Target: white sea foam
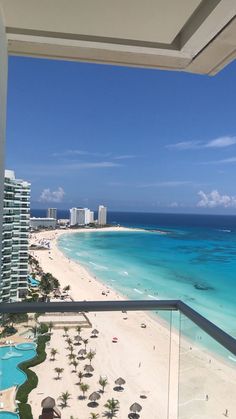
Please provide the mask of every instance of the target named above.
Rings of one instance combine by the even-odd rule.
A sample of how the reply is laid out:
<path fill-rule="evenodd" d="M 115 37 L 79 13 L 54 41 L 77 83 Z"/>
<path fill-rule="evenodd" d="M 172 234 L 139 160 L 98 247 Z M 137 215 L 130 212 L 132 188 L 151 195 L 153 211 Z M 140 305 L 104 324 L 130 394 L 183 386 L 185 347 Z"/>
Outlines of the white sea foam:
<path fill-rule="evenodd" d="M 138 293 L 141 294 L 143 294 L 143 292 L 135 288 L 133 290 Z"/>
<path fill-rule="evenodd" d="M 122 271 L 121 270 L 120 275 L 124 276 L 128 276 L 129 275 L 127 271 Z"/>
<path fill-rule="evenodd" d="M 95 262 L 88 262 L 97 269 L 99 270 L 103 270 L 107 271 L 108 269 L 108 267 L 94 263 Z"/>
<path fill-rule="evenodd" d="M 236 357 L 230 356 L 228 356 L 229 359 L 235 362 L 236 362 Z"/>
<path fill-rule="evenodd" d="M 71 248 L 65 247 L 64 246 L 64 250 L 71 251 Z"/>
<path fill-rule="evenodd" d="M 148 295 L 148 297 L 153 299 L 158 300 L 158 297 L 156 297 L 152 295 Z"/>
<path fill-rule="evenodd" d="M 229 233 L 231 233 L 231 230 L 225 229 L 219 229 L 219 231 Z"/>

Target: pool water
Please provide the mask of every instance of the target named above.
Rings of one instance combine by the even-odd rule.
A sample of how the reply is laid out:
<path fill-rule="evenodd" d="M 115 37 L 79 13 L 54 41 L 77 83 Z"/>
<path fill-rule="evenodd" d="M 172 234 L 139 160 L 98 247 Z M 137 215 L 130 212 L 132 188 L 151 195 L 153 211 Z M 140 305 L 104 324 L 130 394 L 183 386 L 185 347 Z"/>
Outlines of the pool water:
<path fill-rule="evenodd" d="M 0 347 L 0 390 L 3 390 L 13 386 L 20 385 L 27 379 L 25 373 L 18 368 L 18 365 L 24 361 L 31 359 L 36 355 L 35 344 L 29 342 L 24 344 L 19 344 L 15 347 Z M 0 419 L 19 419 L 18 414 L 8 412 L 0 411 Z"/>
<path fill-rule="evenodd" d="M 27 350 L 25 349 L 21 350 L 16 347 L 12 348 L 8 347 L 1 347 L 0 350 L 0 391 L 10 387 L 21 384 L 25 381 L 26 377 L 25 373 L 18 368 L 18 364 L 22 363 L 23 361 L 28 360 L 34 357 L 36 353 L 35 349 L 31 349 Z"/>
<path fill-rule="evenodd" d="M 27 342 L 29 343 L 25 342 L 27 343 L 22 343 L 15 345 L 15 348 L 19 350 L 27 350 L 34 349 L 36 348 L 36 344 L 33 342 Z"/>

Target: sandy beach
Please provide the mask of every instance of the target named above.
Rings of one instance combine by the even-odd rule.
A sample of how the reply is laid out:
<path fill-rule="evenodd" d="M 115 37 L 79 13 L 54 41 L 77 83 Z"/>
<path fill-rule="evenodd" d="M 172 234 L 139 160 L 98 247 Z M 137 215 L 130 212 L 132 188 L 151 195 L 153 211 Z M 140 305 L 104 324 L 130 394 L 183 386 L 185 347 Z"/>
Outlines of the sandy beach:
<path fill-rule="evenodd" d="M 119 400 L 120 406 L 117 418 L 128 418 L 130 405 L 137 401 L 142 407 L 140 418 L 151 419 L 188 419 L 195 418 L 214 419 L 221 418 L 227 408 L 231 419 L 236 417 L 236 370 L 194 346 L 189 347 L 188 341 L 181 340 L 181 348 L 179 352 L 179 335 L 174 331 L 170 332 L 166 324 L 155 315 L 156 319 L 143 312 L 131 312 L 126 315 L 120 312 L 108 313 L 87 313 L 93 328 L 99 329 L 98 339 L 91 338 L 91 329 L 82 329 L 81 336 L 89 340 L 87 350 L 91 349 L 97 352 L 92 362 L 94 369 L 93 376 L 81 380 L 90 386 L 84 401 L 79 398 L 82 394 L 78 384 L 79 380 L 68 360 L 68 351 L 62 329 L 55 329 L 47 349 L 48 357 L 44 363 L 34 368 L 39 378 L 38 387 L 30 393 L 29 398 L 32 408 L 34 418 L 38 418 L 41 412 L 40 405 L 43 398 L 50 396 L 57 400 L 61 393 L 67 391 L 72 395 L 67 407 L 61 410 L 63 418 L 85 419 L 90 417 L 91 412 L 98 413 L 102 417 L 107 399 L 114 398 Z M 34 242 L 43 238 L 50 241 L 50 253 L 46 250 L 35 250 L 31 252 L 38 260 L 44 272 L 51 272 L 60 282 L 62 287 L 69 284 L 71 297 L 75 300 L 116 300 L 125 298 L 95 278 L 80 264 L 69 259 L 57 248 L 57 239 L 62 234 L 72 234 L 80 230 L 57 230 L 33 234 L 31 240 Z M 88 407 L 88 396 L 100 388 L 98 382 L 100 376 L 107 376 L 108 383 L 97 408 Z M 123 391 L 117 391 L 114 381 L 119 377 L 123 377 L 126 382 Z M 56 380 L 54 369 L 59 366 L 64 369 L 61 380 Z M 59 351 L 55 361 L 50 360 L 51 347 Z M 79 360 L 78 371 L 83 370 L 84 365 L 90 362 Z M 119 231 L 129 230 L 122 227 L 113 227 L 106 230 Z M 69 329 L 69 335 L 72 339 L 77 333 L 75 329 Z M 118 339 L 117 344 L 111 341 L 115 335 Z M 75 346 L 76 352 L 84 346 Z M 145 323 L 147 327 L 141 329 L 141 323 Z M 90 233 L 90 229 L 81 231 Z"/>

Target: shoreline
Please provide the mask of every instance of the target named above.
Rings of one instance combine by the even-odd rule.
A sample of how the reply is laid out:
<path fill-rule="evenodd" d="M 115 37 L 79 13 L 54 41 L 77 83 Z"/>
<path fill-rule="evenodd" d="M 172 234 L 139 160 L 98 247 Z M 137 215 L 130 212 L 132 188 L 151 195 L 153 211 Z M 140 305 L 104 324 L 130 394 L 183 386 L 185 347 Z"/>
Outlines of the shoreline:
<path fill-rule="evenodd" d="M 170 419 L 176 419 L 177 415 L 176 411 L 178 394 L 176 392 L 179 373 L 183 388 L 188 387 L 186 394 L 180 394 L 181 411 L 184 410 L 182 418 L 190 418 L 195 413 L 194 406 L 188 405 L 190 399 L 196 395 L 200 400 L 209 417 L 220 418 L 225 408 L 236 412 L 236 403 L 233 399 L 232 386 L 236 378 L 235 371 L 211 356 L 213 362 L 209 363 L 209 355 L 204 352 L 193 342 L 191 351 L 189 347 L 189 343 L 181 339 L 181 362 L 179 366 L 179 343 L 178 336 L 172 331 L 171 340 L 172 353 L 169 353 L 170 333 L 167 325 L 162 325 L 162 319 L 151 316 L 145 312 L 128 312 L 126 321 L 119 312 L 103 313 L 88 313 L 93 325 L 102 331 L 103 341 L 97 342 L 98 366 L 103 365 L 101 376 L 108 367 L 110 375 L 114 377 L 123 376 L 129 384 L 129 387 L 122 396 L 127 404 L 137 400 L 133 400 L 133 395 L 145 391 L 149 394 L 148 400 L 143 403 L 142 419 L 164 417 L 168 383 L 171 397 Z M 50 254 L 45 250 L 33 250 L 32 254 L 36 256 L 45 273 L 50 272 L 59 279 L 62 287 L 70 283 L 71 288 L 71 296 L 78 300 L 107 300 L 108 296 L 102 295 L 102 291 L 106 290 L 110 300 L 128 299 L 95 277 L 78 262 L 68 258 L 64 254 L 57 246 L 57 240 L 62 234 L 83 232 L 92 230 L 82 230 L 51 231 L 36 233 L 37 238 L 45 238 L 51 240 Z M 33 413 L 38 415 L 41 398 L 34 390 L 31 397 L 32 401 Z M 51 391 L 46 382 L 43 373 L 39 376 L 39 386 Z M 118 350 L 111 343 L 111 338 L 115 334 L 119 337 Z M 111 353 L 112 363 L 102 355 L 107 352 Z M 222 386 L 229 390 L 222 401 Z M 118 231 L 134 231 L 132 229 L 117 227 Z M 209 394 L 211 400 L 205 404 L 205 394 Z M 159 407 L 157 415 L 152 414 L 158 402 Z M 139 328 L 142 321 L 147 325 L 146 329 Z M 121 417 L 127 417 L 126 411 L 121 411 Z M 168 366 L 171 362 L 170 376 L 168 379 Z M 159 389 L 154 391 L 154 398 L 150 397 L 154 388 Z M 110 388 L 109 393 L 112 397 L 116 397 Z M 61 345 L 59 336 L 57 336 L 57 345 Z M 67 413 L 74 414 L 76 413 L 72 410 Z M 182 370 L 186 371 L 182 377 Z M 115 361 L 112 353 L 116 356 Z"/>

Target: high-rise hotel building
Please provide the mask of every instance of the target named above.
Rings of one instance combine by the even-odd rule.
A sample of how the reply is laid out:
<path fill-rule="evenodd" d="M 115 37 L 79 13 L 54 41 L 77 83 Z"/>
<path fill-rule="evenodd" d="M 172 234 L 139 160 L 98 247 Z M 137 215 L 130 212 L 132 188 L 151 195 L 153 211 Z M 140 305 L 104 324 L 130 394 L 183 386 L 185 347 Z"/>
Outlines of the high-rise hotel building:
<path fill-rule="evenodd" d="M 13 171 L 5 170 L 4 195 L 3 228 L 2 259 L 2 265 L 0 289 L 0 301 L 10 302 L 19 300 L 27 294 L 28 282 L 27 278 L 28 274 L 28 248 L 29 230 L 30 208 L 30 184 L 25 181 L 16 179 Z"/>
<path fill-rule="evenodd" d="M 104 205 L 99 205 L 98 212 L 98 224 L 101 225 L 106 225 L 107 223 L 107 207 L 103 206 Z"/>
<path fill-rule="evenodd" d="M 47 213 L 47 218 L 53 218 L 57 220 L 57 209 L 55 208 L 48 208 Z"/>

